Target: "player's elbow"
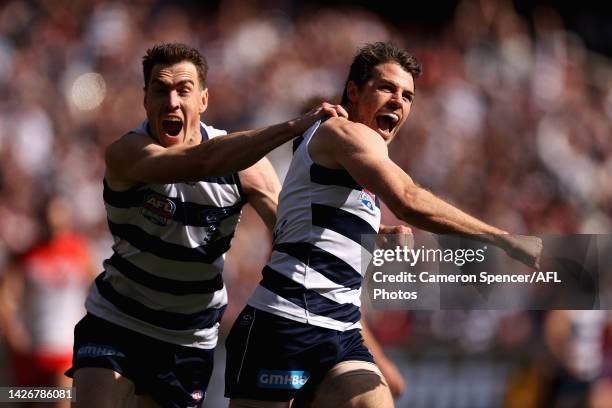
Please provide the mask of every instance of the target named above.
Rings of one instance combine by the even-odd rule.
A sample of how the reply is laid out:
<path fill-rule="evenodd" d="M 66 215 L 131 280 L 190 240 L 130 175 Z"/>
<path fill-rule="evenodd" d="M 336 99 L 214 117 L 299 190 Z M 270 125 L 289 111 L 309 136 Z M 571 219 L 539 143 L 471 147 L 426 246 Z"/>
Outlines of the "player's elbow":
<path fill-rule="evenodd" d="M 430 216 L 429 209 L 425 204 L 426 201 L 423 196 L 425 192 L 421 188 L 414 184 L 405 187 L 401 195 L 396 198 L 394 205 L 389 206 L 396 217 L 408 223 L 413 224 L 419 220 Z"/>

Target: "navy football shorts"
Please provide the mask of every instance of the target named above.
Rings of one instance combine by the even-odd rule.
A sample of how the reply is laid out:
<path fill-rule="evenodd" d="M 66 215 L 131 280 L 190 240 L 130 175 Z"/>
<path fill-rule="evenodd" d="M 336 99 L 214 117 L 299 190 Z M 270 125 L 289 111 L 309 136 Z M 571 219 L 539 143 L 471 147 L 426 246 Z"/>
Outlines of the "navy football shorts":
<path fill-rule="evenodd" d="M 295 397 L 294 406 L 312 398 L 314 391 L 327 372 L 337 364 L 344 361 L 363 361 L 373 363 L 373 358 L 364 345 L 360 330 L 338 331 L 301 323 L 246 306 L 235 322 L 226 340 L 227 353 L 225 383 L 225 396 L 229 398 L 239 398 L 269 401 L 288 401 Z"/>
<path fill-rule="evenodd" d="M 116 325 L 88 313 L 76 326 L 72 366 L 65 374 L 72 378 L 75 371 L 81 368 L 106 368 L 114 371 L 134 382 L 136 395 L 149 394 L 161 407 L 201 407 L 205 397 L 205 393 L 212 373 L 214 358 L 214 349 L 200 349 L 172 344 L 157 340 Z"/>

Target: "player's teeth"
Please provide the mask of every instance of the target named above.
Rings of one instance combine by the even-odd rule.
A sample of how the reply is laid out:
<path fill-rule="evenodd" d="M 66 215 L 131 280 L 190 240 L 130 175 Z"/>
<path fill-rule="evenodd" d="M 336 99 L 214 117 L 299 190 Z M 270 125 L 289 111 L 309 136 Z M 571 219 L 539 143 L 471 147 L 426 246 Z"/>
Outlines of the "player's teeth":
<path fill-rule="evenodd" d="M 388 117 L 394 122 L 395 122 L 399 121 L 399 117 L 398 116 L 393 114 L 385 115 Z"/>

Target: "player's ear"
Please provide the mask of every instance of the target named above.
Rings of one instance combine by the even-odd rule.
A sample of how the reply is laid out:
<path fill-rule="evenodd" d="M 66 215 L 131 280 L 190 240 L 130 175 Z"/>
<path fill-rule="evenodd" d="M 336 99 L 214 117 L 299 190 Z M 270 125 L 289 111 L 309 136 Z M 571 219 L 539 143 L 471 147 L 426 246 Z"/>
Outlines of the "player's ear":
<path fill-rule="evenodd" d="M 349 80 L 347 84 L 347 95 L 349 102 L 354 103 L 358 100 L 359 94 L 359 88 L 356 83 L 352 80 Z"/>
<path fill-rule="evenodd" d="M 201 93 L 200 97 L 200 101 L 199 112 L 201 114 L 206 111 L 208 104 L 208 88 L 204 88 L 200 93 Z"/>

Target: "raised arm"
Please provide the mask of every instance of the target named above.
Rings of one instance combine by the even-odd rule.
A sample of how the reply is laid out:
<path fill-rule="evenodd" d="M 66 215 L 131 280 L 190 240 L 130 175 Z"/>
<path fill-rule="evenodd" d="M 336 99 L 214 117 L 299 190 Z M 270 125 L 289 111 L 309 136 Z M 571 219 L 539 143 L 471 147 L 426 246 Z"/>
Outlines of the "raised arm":
<path fill-rule="evenodd" d="M 317 120 L 324 116 L 347 115 L 341 107 L 325 103 L 323 105 L 296 119 L 280 124 L 260 129 L 233 133 L 229 135 L 218 137 L 200 144 L 188 146 L 180 145 L 165 148 L 148 137 L 143 135 L 128 134 L 110 145 L 107 149 L 105 157 L 107 168 L 106 178 L 112 188 L 118 190 L 125 190 L 140 182 L 155 183 L 165 183 L 197 181 L 209 176 L 219 176 L 242 170 L 254 164 L 271 150 L 302 133 Z"/>
<path fill-rule="evenodd" d="M 408 175 L 388 157 L 387 146 L 380 136 L 364 125 L 340 119 L 335 119 L 326 122 L 314 148 L 319 152 L 320 156 L 331 164 L 335 163 L 347 170 L 356 181 L 379 196 L 396 216 L 408 223 L 428 231 L 440 234 L 460 234 L 501 247 L 511 256 L 531 266 L 537 265 L 541 249 L 541 239 L 533 237 L 518 237 L 484 222 L 466 213 L 447 203 L 430 192 L 416 185 Z"/>

